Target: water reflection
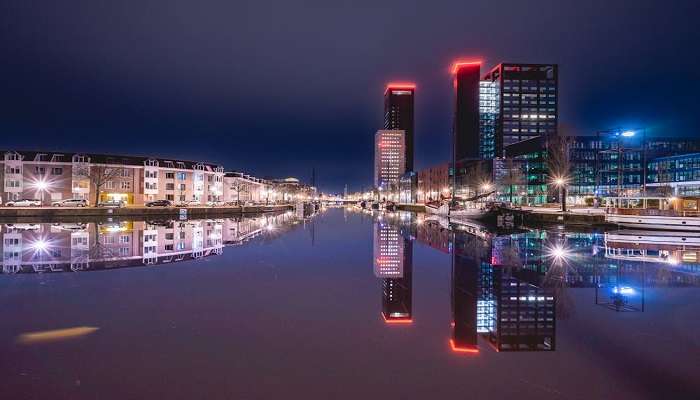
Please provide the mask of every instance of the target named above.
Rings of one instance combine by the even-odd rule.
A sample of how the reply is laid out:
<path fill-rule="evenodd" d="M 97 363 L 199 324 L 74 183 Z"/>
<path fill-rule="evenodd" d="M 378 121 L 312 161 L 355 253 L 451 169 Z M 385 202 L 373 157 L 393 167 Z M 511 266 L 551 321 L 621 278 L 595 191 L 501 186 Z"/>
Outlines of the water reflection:
<path fill-rule="evenodd" d="M 376 277 L 381 279 L 382 285 L 382 308 L 381 315 L 386 323 L 395 323 L 404 324 L 412 322 L 412 292 L 413 248 L 410 235 L 405 228 L 410 227 L 410 224 L 401 224 L 382 216 L 374 223 L 373 238 L 374 272 Z"/>
<path fill-rule="evenodd" d="M 241 245 L 258 237 L 272 237 L 281 235 L 296 225 L 304 222 L 312 216 L 290 212 L 281 214 L 201 220 L 116 221 L 77 223 L 24 223 L 6 224 L 0 228 L 3 273 L 34 273 L 72 271 L 84 271 L 163 264 L 202 258 L 221 254 L 225 246 Z"/>
<path fill-rule="evenodd" d="M 646 287 L 700 286 L 698 257 L 700 253 L 700 236 L 634 231 L 622 231 L 605 233 L 585 232 L 568 232 L 561 229 L 545 230 L 534 229 L 508 233 L 495 232 L 475 224 L 453 224 L 442 220 L 416 218 L 410 214 L 388 213 L 374 216 L 374 275 L 382 279 L 382 314 L 386 323 L 413 322 L 412 303 L 413 240 L 444 253 L 451 254 L 451 297 L 452 319 L 449 343 L 452 351 L 462 353 L 478 353 L 483 343 L 497 352 L 512 351 L 556 351 L 556 333 L 557 319 L 565 319 L 575 312 L 570 291 L 584 288 L 595 289 L 590 303 L 614 311 L 644 311 Z"/>

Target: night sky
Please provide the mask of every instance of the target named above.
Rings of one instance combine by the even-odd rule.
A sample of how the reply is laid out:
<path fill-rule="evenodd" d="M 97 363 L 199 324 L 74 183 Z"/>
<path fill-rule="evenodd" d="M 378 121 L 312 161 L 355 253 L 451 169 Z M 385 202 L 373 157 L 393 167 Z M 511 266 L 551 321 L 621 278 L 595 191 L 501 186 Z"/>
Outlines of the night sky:
<path fill-rule="evenodd" d="M 383 88 L 389 80 L 416 81 L 416 165 L 419 169 L 448 159 L 452 109 L 452 88 L 448 66 L 457 57 L 483 59 L 487 68 L 499 62 L 559 63 L 561 121 L 571 132 L 583 134 L 610 127 L 647 128 L 650 133 L 669 136 L 691 136 L 699 134 L 700 71 L 698 5 L 693 1 L 465 1 L 425 1 L 415 5 L 408 1 L 178 1 L 174 0 L 134 1 L 51 1 L 3 0 L 0 5 L 0 148 L 123 153 L 209 161 L 262 176 L 295 176 L 308 181 L 315 166 L 320 189 L 341 191 L 346 182 L 353 191 L 372 184 L 373 133 L 382 126 Z"/>

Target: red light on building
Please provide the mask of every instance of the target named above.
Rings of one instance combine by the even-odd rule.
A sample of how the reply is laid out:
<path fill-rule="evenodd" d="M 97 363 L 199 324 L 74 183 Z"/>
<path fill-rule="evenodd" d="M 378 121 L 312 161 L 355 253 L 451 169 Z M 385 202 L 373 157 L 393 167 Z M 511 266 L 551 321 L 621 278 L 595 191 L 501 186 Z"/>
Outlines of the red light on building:
<path fill-rule="evenodd" d="M 412 318 L 391 318 L 387 319 L 386 315 L 382 312 L 381 314 L 383 319 L 385 323 L 390 324 L 410 324 L 413 322 Z"/>
<path fill-rule="evenodd" d="M 386 85 L 385 91 L 385 95 L 389 90 L 414 90 L 416 89 L 416 85 L 415 83 L 407 82 L 391 82 Z"/>
<path fill-rule="evenodd" d="M 451 70 L 452 74 L 456 74 L 459 70 L 461 68 L 467 66 L 477 66 L 475 65 L 481 66 L 482 62 L 481 60 L 463 61 L 460 60 L 453 63 L 452 66 Z"/>
<path fill-rule="evenodd" d="M 462 353 L 469 353 L 474 354 L 479 353 L 479 349 L 475 346 L 462 347 L 462 346 L 458 347 L 455 343 L 453 339 L 450 339 L 450 346 L 452 350 L 452 351 Z"/>

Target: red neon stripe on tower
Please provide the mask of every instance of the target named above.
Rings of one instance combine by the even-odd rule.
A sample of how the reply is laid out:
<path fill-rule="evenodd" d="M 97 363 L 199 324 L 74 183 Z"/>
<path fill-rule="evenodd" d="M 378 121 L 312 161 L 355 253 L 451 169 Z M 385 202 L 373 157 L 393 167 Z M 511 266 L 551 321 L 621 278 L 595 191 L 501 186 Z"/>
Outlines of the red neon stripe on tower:
<path fill-rule="evenodd" d="M 462 61 L 461 60 L 454 62 L 452 65 L 452 73 L 455 74 L 459 71 L 460 68 L 467 66 L 472 66 L 479 65 L 479 67 L 482 63 L 482 60 Z"/>

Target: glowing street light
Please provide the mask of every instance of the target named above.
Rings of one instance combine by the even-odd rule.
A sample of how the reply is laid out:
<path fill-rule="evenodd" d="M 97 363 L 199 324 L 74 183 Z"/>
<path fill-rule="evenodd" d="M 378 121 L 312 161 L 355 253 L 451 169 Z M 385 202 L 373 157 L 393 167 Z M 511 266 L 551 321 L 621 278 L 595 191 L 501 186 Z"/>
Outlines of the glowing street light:
<path fill-rule="evenodd" d="M 35 251 L 39 251 L 43 252 L 44 251 L 48 248 L 48 244 L 45 240 L 41 239 L 37 240 L 31 244 L 31 248 L 35 250 Z"/>
<path fill-rule="evenodd" d="M 553 183 L 559 188 L 560 201 L 561 205 L 561 210 L 562 212 L 566 212 L 566 183 L 568 179 L 567 177 L 562 176 L 558 176 L 553 179 Z"/>
<path fill-rule="evenodd" d="M 566 263 L 572 257 L 572 253 L 570 249 L 566 247 L 562 244 L 558 243 L 553 246 L 546 249 L 546 256 L 551 259 L 557 264 Z"/>
<path fill-rule="evenodd" d="M 632 130 L 628 130 L 621 132 L 621 136 L 626 137 L 630 137 L 634 136 L 636 132 Z"/>

